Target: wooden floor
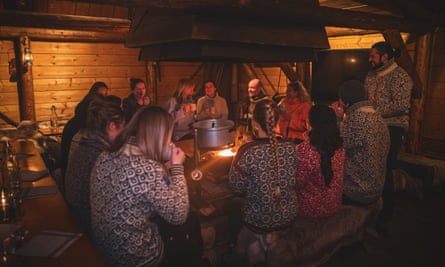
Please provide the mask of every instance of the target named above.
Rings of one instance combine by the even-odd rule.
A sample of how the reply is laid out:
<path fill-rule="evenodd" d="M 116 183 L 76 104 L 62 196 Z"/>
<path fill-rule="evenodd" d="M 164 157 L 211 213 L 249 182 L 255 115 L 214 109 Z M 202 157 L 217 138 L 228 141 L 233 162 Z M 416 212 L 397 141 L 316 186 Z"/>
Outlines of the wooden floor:
<path fill-rule="evenodd" d="M 426 157 L 401 153 L 399 157 L 399 166 L 402 171 L 396 175 L 399 181 L 396 185 L 400 186 L 396 195 L 395 213 L 391 230 L 387 235 L 375 235 L 375 231 L 369 231 L 365 236 L 364 242 L 344 248 L 334 255 L 323 267 L 368 266 L 404 266 L 445 266 L 445 161 L 438 160 Z"/>
<path fill-rule="evenodd" d="M 423 200 L 414 195 L 403 192 L 396 193 L 396 205 L 395 214 L 391 230 L 387 235 L 383 235 L 375 236 L 371 231 L 366 234 L 364 242 L 355 244 L 340 250 L 322 267 L 369 266 L 423 266 L 445 266 L 445 242 L 445 193 L 433 192 L 425 195 Z"/>

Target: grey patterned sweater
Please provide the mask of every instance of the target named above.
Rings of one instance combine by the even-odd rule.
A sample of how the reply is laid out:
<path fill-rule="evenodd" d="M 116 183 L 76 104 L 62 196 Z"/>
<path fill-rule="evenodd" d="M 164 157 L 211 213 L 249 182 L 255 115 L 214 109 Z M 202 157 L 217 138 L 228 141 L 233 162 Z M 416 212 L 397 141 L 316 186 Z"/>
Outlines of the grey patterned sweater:
<path fill-rule="evenodd" d="M 229 174 L 229 179 L 233 190 L 237 193 L 246 193 L 243 219 L 245 224 L 252 229 L 260 230 L 267 232 L 279 229 L 290 224 L 295 218 L 297 213 L 296 177 L 297 161 L 297 156 L 295 145 L 290 142 L 279 142 L 278 150 L 279 160 L 279 168 L 281 199 L 277 202 L 273 196 L 276 189 L 276 179 L 277 167 L 273 158 L 272 146 L 268 143 L 268 139 L 263 141 L 252 141 L 241 146 L 232 164 Z"/>
<path fill-rule="evenodd" d="M 137 147 L 127 143 L 119 152 L 111 153 L 105 152 L 100 155 L 92 172 L 90 194 L 92 227 L 95 244 L 103 257 L 107 266 L 158 266 L 162 259 L 163 251 L 163 243 L 157 227 L 150 219 L 153 215 L 158 214 L 168 222 L 174 224 L 181 224 L 185 222 L 189 209 L 189 201 L 188 192 L 184 175 L 184 169 L 182 165 L 173 165 L 167 172 L 161 163 L 145 158 Z"/>
<path fill-rule="evenodd" d="M 97 158 L 103 150 L 109 147 L 109 143 L 104 135 L 100 132 L 83 129 L 78 132 L 72 139 L 69 154 L 69 158 L 65 178 L 65 199 L 70 208 L 72 209 L 86 231 L 90 234 L 90 203 L 89 199 L 90 195 L 90 175 Z"/>
<path fill-rule="evenodd" d="M 373 107 L 369 101 L 362 101 L 350 106 L 346 111 L 346 117 L 341 128 L 342 136 L 344 140 L 344 146 L 346 153 L 344 172 L 344 186 L 343 193 L 348 197 L 358 202 L 365 204 L 369 204 L 378 200 L 383 190 L 386 170 L 386 161 L 389 148 L 389 132 L 386 124 L 379 113 Z"/>
<path fill-rule="evenodd" d="M 406 131 L 408 130 L 411 93 L 413 87 L 413 83 L 407 72 L 391 59 L 383 66 L 376 70 L 370 70 L 365 78 L 364 86 L 368 94 L 368 98 L 374 106 L 381 114 L 388 126 L 395 126 L 404 128 Z"/>

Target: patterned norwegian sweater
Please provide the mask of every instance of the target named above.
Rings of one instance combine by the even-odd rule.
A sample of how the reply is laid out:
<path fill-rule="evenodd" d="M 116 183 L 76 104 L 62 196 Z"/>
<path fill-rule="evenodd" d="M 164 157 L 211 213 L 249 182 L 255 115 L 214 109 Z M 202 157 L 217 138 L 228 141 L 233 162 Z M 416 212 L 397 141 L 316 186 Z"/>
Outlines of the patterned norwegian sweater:
<path fill-rule="evenodd" d="M 228 115 L 229 113 L 227 103 L 225 99 L 217 94 L 214 98 L 211 98 L 206 95 L 198 99 L 197 104 L 197 111 L 196 116 L 197 120 L 211 119 L 212 118 L 223 119 L 227 120 L 228 119 Z M 207 111 L 208 108 L 212 108 L 213 106 L 214 110 L 214 113 L 210 114 Z"/>
<path fill-rule="evenodd" d="M 377 112 L 369 101 L 363 101 L 354 104 L 346 110 L 346 117 L 341 128 L 341 132 L 344 142 L 344 147 L 346 151 L 344 183 L 343 193 L 348 197 L 358 202 L 365 204 L 369 204 L 377 201 L 382 192 L 384 184 L 386 169 L 386 161 L 389 148 L 389 131 L 387 126 L 381 115 Z"/>
<path fill-rule="evenodd" d="M 192 134 L 192 125 L 195 121 L 194 112 L 190 111 L 186 112 L 184 110 L 184 106 L 192 104 L 193 103 L 183 103 L 179 105 L 176 98 L 172 97 L 164 104 L 163 108 L 172 116 L 174 120 L 173 139 L 175 141 L 179 140 L 186 135 Z"/>
<path fill-rule="evenodd" d="M 258 140 L 247 143 L 240 147 L 230 169 L 229 176 L 229 180 L 233 190 L 237 193 L 245 193 L 245 204 L 243 212 L 243 219 L 245 224 L 251 228 L 262 231 L 267 232 L 279 229 L 288 225 L 293 221 L 297 214 L 297 198 L 295 188 L 295 181 L 297 165 L 297 156 L 294 144 L 290 142 L 280 141 L 278 146 L 280 187 L 281 197 L 278 202 L 274 197 L 274 193 L 277 187 L 277 166 L 273 157 L 273 152 L 272 147 L 267 140 Z"/>
<path fill-rule="evenodd" d="M 89 199 L 90 195 L 90 175 L 97 158 L 103 150 L 109 147 L 109 143 L 104 135 L 100 132 L 85 130 L 81 130 L 73 137 L 70 148 L 68 164 L 65 176 L 65 198 L 69 206 L 73 210 L 85 229 L 90 233 L 90 203 Z"/>
<path fill-rule="evenodd" d="M 107 266 L 157 266 L 161 262 L 163 253 L 163 243 L 156 224 L 149 219 L 157 214 L 171 224 L 180 224 L 185 222 L 189 209 L 189 200 L 186 182 L 184 175 L 184 169 L 182 165 L 173 165 L 167 172 L 161 163 L 145 158 L 137 147 L 127 143 L 119 152 L 110 153 L 105 151 L 98 158 L 92 172 L 90 194 L 92 227 L 95 244 L 103 257 Z"/>
<path fill-rule="evenodd" d="M 299 217 L 319 218 L 332 215 L 340 210 L 342 203 L 343 180 L 344 174 L 345 151 L 343 148 L 336 150 L 331 160 L 331 164 L 333 173 L 333 177 L 329 186 L 325 186 L 325 179 L 322 173 L 320 163 L 320 155 L 314 146 L 311 145 L 309 139 L 296 146 L 298 155 L 297 186 L 297 192 L 299 208 Z"/>
<path fill-rule="evenodd" d="M 376 70 L 370 70 L 365 78 L 364 85 L 368 94 L 368 98 L 374 106 L 381 114 L 388 126 L 395 126 L 404 128 L 407 132 L 409 123 L 409 116 L 411 93 L 413 86 L 412 80 L 406 71 L 395 63 L 393 58 L 388 63 Z"/>

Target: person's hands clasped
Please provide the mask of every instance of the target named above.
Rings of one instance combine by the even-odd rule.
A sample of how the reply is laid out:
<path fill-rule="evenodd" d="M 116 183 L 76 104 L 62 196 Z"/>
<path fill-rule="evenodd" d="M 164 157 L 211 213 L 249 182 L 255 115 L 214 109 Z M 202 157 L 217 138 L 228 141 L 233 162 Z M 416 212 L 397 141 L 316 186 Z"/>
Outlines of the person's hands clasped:
<path fill-rule="evenodd" d="M 171 164 L 183 164 L 186 158 L 186 156 L 183 150 L 179 147 L 178 147 L 174 144 L 172 144 L 172 149 Z"/>

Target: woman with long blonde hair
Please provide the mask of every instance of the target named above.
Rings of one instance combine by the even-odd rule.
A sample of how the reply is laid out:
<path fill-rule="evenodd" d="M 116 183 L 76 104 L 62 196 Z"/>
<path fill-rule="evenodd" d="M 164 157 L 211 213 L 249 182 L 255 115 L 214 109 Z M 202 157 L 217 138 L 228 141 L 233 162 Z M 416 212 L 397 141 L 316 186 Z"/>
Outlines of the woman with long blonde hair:
<path fill-rule="evenodd" d="M 195 86 L 195 84 L 192 80 L 187 78 L 184 78 L 179 80 L 178 84 L 174 93 L 172 97 L 165 103 L 163 107 L 174 119 L 173 140 L 176 141 L 180 140 L 189 139 L 193 137 L 192 132 L 192 125 L 195 121 L 195 117 L 196 105 L 193 98 Z"/>
<path fill-rule="evenodd" d="M 107 266 L 159 266 L 163 256 L 163 242 L 156 225 L 151 219 L 157 215 L 172 224 L 181 224 L 185 222 L 189 211 L 189 200 L 183 165 L 186 156 L 183 151 L 171 143 L 173 121 L 170 115 L 160 107 L 152 106 L 144 106 L 137 111 L 125 128 L 116 138 L 109 151 L 101 154 L 97 160 L 91 176 L 90 193 L 93 239 L 104 259 Z"/>

